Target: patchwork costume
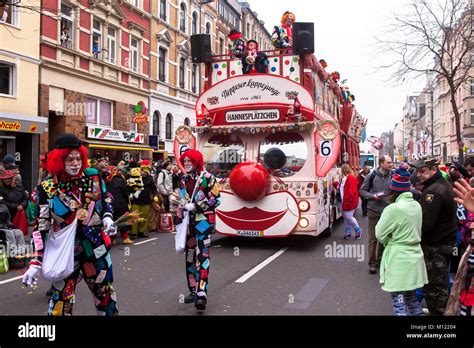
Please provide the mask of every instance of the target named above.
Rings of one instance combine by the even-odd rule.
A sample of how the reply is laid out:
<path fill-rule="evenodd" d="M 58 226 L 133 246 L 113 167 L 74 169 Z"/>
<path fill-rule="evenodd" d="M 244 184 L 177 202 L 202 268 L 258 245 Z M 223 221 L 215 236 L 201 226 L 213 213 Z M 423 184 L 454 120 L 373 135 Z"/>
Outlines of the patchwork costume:
<path fill-rule="evenodd" d="M 211 240 L 210 236 L 215 232 L 215 210 L 220 204 L 220 196 L 218 183 L 216 179 L 212 174 L 200 170 L 199 165 L 197 170 L 183 177 L 180 182 L 180 188 L 181 196 L 186 198 L 189 203 L 185 206 L 194 205 L 190 211 L 189 226 L 186 243 L 186 273 L 188 286 L 190 293 L 194 295 L 196 299 L 207 299 L 209 270 L 210 270 L 210 252 Z M 199 152 L 194 150 L 188 150 L 180 157 L 182 158 L 189 152 Z"/>
<path fill-rule="evenodd" d="M 194 174 L 188 175 L 184 177 L 180 184 L 180 188 L 182 196 L 187 198 L 196 205 L 196 211 L 191 212 L 189 227 L 187 238 L 186 255 L 186 269 L 188 285 L 190 292 L 200 296 L 207 297 L 209 268 L 210 264 L 209 251 L 211 242 L 210 235 L 214 233 L 215 225 L 215 209 L 220 205 L 220 195 L 217 180 L 209 173 L 205 172 L 200 175 Z M 196 184 L 200 185 L 196 191 L 195 196 L 191 197 Z"/>
<path fill-rule="evenodd" d="M 53 292 L 49 304 L 48 314 L 56 316 L 67 315 L 72 315 L 76 285 L 83 277 L 93 296 L 98 315 L 118 315 L 115 290 L 112 286 L 113 278 L 112 264 L 110 250 L 111 245 L 110 238 L 104 229 L 104 225 L 111 226 L 113 213 L 110 198 L 107 194 L 105 184 L 102 180 L 98 170 L 91 168 L 87 168 L 74 177 L 62 173 L 44 181 L 35 189 L 35 202 L 38 206 L 37 219 L 32 236 L 35 249 L 35 259 L 31 261 L 30 268 L 24 276 L 23 281 L 26 285 L 31 285 L 36 273 L 29 274 L 31 268 L 40 268 L 43 260 L 43 253 L 48 242 L 48 234 L 56 232 L 72 224 L 77 223 L 74 245 L 74 271 L 62 281 L 54 282 L 52 288 Z"/>

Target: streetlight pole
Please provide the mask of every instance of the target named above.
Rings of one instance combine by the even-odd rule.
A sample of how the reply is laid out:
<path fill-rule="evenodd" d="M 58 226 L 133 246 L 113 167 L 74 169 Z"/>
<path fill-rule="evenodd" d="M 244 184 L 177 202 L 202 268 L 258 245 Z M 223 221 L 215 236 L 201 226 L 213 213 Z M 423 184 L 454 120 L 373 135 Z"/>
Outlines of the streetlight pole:
<path fill-rule="evenodd" d="M 430 91 L 431 99 L 431 156 L 434 157 L 434 91 L 431 87 Z"/>

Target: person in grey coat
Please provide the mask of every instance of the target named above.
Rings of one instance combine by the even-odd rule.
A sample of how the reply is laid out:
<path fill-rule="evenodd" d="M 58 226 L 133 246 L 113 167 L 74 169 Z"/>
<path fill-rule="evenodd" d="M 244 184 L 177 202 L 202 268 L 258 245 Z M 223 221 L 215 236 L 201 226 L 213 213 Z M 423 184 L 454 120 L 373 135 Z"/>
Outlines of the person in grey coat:
<path fill-rule="evenodd" d="M 157 186 L 158 190 L 163 197 L 164 207 L 167 212 L 169 212 L 170 204 L 169 197 L 173 190 L 173 177 L 171 171 L 172 166 L 170 162 L 163 162 L 163 168 L 158 175 L 157 182 Z"/>
<path fill-rule="evenodd" d="M 368 256 L 369 272 L 374 275 L 380 266 L 380 263 L 383 252 L 383 247 L 377 240 L 375 236 L 375 228 L 381 216 L 383 211 L 390 203 L 390 196 L 391 194 L 390 187 L 392 175 L 393 162 L 389 156 L 381 156 L 379 159 L 379 167 L 366 177 L 363 184 L 360 189 L 360 196 L 368 201 L 367 207 L 368 211 Z"/>

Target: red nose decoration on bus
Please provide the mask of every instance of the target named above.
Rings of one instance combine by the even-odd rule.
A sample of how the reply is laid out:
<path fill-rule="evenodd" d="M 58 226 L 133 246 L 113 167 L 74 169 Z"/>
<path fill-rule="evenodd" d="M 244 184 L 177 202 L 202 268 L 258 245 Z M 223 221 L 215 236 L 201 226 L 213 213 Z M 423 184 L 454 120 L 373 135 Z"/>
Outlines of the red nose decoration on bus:
<path fill-rule="evenodd" d="M 270 180 L 268 171 L 261 163 L 245 162 L 235 167 L 230 174 L 229 179 L 230 186 L 234 193 L 240 198 L 245 201 L 252 202 L 260 200 L 267 195 Z"/>

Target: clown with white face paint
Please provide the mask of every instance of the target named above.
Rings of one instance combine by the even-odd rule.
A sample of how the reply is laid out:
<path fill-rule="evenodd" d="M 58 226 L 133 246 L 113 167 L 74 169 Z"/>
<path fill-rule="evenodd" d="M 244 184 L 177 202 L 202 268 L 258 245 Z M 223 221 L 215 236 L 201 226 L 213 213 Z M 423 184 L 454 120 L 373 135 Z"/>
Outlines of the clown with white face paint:
<path fill-rule="evenodd" d="M 72 315 L 76 284 L 84 278 L 93 296 L 98 315 L 117 315 L 116 296 L 112 283 L 113 279 L 110 249 L 111 244 L 109 236 L 116 233 L 112 216 L 111 198 L 107 194 L 105 185 L 96 169 L 88 168 L 87 150 L 74 134 L 62 134 L 56 141 L 54 149 L 48 154 L 47 170 L 53 176 L 40 183 L 33 194 L 34 202 L 38 207 L 37 217 L 32 236 L 35 252 L 29 268 L 23 278 L 23 283 L 28 286 L 35 286 L 39 273 L 52 283 L 52 294 L 49 304 L 48 315 Z M 69 251 L 61 251 L 63 258 L 74 257 L 74 267 L 71 274 L 60 266 L 57 255 L 49 253 L 52 247 L 47 247 L 54 236 L 60 236 L 73 233 L 75 246 Z M 52 276 L 58 272 L 62 276 Z M 56 244 L 50 244 L 61 250 Z M 53 268 L 53 272 L 44 270 Z"/>
<path fill-rule="evenodd" d="M 181 222 L 184 210 L 190 214 L 186 245 L 186 270 L 188 286 L 190 293 L 185 299 L 185 303 L 195 303 L 195 307 L 199 310 L 204 310 L 207 303 L 208 280 L 210 265 L 210 257 L 209 259 L 211 241 L 210 237 L 215 231 L 215 209 L 220 205 L 220 196 L 218 184 L 216 178 L 209 173 L 205 172 L 203 167 L 204 163 L 202 154 L 196 150 L 186 150 L 179 159 L 187 173 L 180 182 L 180 188 L 181 196 L 185 198 L 188 203 L 185 204 L 178 209 L 178 223 Z"/>

